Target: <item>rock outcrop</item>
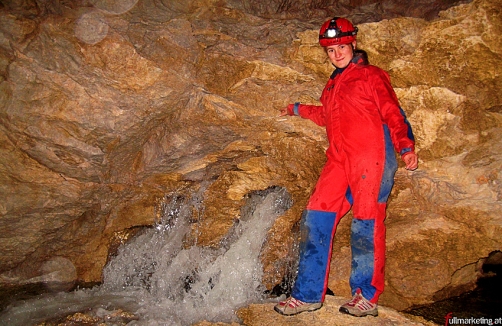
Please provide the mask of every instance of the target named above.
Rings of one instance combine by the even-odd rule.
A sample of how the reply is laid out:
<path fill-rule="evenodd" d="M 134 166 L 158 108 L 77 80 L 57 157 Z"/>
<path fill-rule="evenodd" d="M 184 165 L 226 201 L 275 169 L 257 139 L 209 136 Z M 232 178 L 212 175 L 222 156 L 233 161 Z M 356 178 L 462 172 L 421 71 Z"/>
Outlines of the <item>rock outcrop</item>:
<path fill-rule="evenodd" d="M 20 1 L 0 8 L 0 221 L 0 283 L 6 285 L 45 282 L 99 281 L 114 241 L 125 241 L 132 228 L 155 223 L 159 200 L 175 191 L 189 193 L 207 183 L 203 210 L 193 213 L 193 235 L 186 239 L 186 245 L 219 246 L 239 216 L 246 194 L 275 186 L 287 188 L 294 206 L 276 221 L 263 248 L 264 283 L 270 290 L 291 273 L 297 222 L 324 161 L 326 142 L 323 129 L 298 118 L 278 118 L 279 109 L 292 102 L 316 103 L 331 68 L 322 49 L 317 45 L 317 28 L 331 11 L 311 9 L 304 19 L 292 11 L 265 12 L 265 6 L 213 1 L 139 1 L 122 2 L 122 7 L 97 0 L 72 3 L 43 1 Z M 358 47 L 367 51 L 371 62 L 389 71 L 393 84 L 415 132 L 420 163 L 419 171 L 409 172 L 400 167 L 389 203 L 387 226 L 388 251 L 387 286 L 380 303 L 399 310 L 447 297 L 474 287 L 485 257 L 502 248 L 501 186 L 502 144 L 501 9 L 501 0 L 477 0 L 445 9 L 433 20 L 428 19 L 445 6 L 428 6 L 428 13 L 417 14 L 417 5 L 401 10 L 383 10 L 375 17 L 377 2 L 352 3 L 342 12 L 359 24 Z M 340 224 L 334 247 L 329 286 L 337 295 L 349 296 L 348 279 L 350 256 L 347 215 Z"/>
<path fill-rule="evenodd" d="M 392 309 L 384 307 L 380 307 L 378 317 L 370 317 L 358 318 L 341 313 L 338 310 L 341 305 L 347 301 L 344 298 L 328 296 L 322 308 L 314 312 L 304 313 L 294 316 L 283 316 L 276 313 L 273 309 L 273 304 L 254 304 L 244 308 L 240 309 L 237 313 L 243 325 L 252 326 L 263 326 L 273 324 L 273 325 L 282 326 L 296 325 L 300 326 L 307 325 L 315 326 L 332 325 L 343 325 L 372 326 L 376 325 L 383 326 L 391 326 L 395 325 L 404 326 L 434 326 L 435 324 L 426 321 L 421 318 L 412 316 L 405 316 Z M 204 321 L 193 326 L 236 326 L 240 324 L 236 323 L 212 323 Z"/>

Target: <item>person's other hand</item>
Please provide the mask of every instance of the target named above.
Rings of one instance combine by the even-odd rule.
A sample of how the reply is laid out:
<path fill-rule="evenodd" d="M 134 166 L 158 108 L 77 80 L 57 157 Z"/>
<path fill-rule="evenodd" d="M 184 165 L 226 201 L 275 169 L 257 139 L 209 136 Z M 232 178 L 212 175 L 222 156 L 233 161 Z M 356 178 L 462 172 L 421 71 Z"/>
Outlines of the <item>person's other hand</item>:
<path fill-rule="evenodd" d="M 289 108 L 285 107 L 280 109 L 280 112 L 279 116 L 285 116 L 289 115 L 288 110 L 288 109 Z"/>
<path fill-rule="evenodd" d="M 417 154 L 413 152 L 409 152 L 404 156 L 402 158 L 406 165 L 406 169 L 412 171 L 417 169 L 418 167 L 418 158 Z"/>

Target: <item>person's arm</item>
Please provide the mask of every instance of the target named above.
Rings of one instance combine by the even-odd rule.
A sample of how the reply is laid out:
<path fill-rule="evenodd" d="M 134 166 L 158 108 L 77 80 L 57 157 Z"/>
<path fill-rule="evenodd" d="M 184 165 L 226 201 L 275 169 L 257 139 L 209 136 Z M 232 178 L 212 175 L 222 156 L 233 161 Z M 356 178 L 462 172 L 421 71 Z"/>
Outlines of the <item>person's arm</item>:
<path fill-rule="evenodd" d="M 289 104 L 286 108 L 281 109 L 280 117 L 281 116 L 289 115 L 294 116 L 300 116 L 303 118 L 308 119 L 320 126 L 325 126 L 324 110 L 322 106 L 301 104 L 297 102 L 293 104 Z"/>
<path fill-rule="evenodd" d="M 415 140 L 411 126 L 406 117 L 405 113 L 399 105 L 399 102 L 390 82 L 388 74 L 382 70 L 378 69 L 371 79 L 371 83 L 375 98 L 383 121 L 388 127 L 390 131 L 392 141 L 396 149 L 405 163 L 408 170 L 415 170 L 418 166 L 418 157 L 415 152 Z"/>

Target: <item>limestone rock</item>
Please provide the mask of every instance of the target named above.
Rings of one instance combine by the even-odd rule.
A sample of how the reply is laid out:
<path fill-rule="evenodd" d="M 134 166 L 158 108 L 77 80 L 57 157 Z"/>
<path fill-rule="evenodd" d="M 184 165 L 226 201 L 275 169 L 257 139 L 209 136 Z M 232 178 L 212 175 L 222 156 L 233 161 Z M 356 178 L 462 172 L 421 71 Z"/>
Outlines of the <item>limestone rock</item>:
<path fill-rule="evenodd" d="M 343 314 L 338 311 L 341 305 L 349 299 L 341 297 L 333 297 L 327 296 L 325 303 L 322 308 L 315 312 L 301 314 L 289 317 L 279 315 L 273 309 L 274 304 L 252 305 L 246 308 L 240 309 L 237 314 L 243 321 L 244 325 L 254 326 L 263 325 L 269 325 L 272 323 L 275 325 L 310 325 L 314 326 L 331 325 L 418 325 L 426 325 L 428 323 L 412 320 L 392 309 L 379 306 L 379 317 L 374 317 L 356 318 L 349 315 Z"/>
<path fill-rule="evenodd" d="M 332 69 L 317 41 L 318 26 L 333 13 L 328 6 L 316 8 L 311 1 L 307 16 L 299 17 L 296 3 L 285 1 L 286 6 L 271 13 L 261 2 L 211 1 L 142 1 L 125 10 L 121 6 L 101 7 L 109 2 L 14 1 L 0 6 L 0 228 L 0 284 L 55 280 L 99 281 L 112 247 L 134 228 L 156 223 L 159 201 L 175 192 L 188 194 L 207 184 L 201 212 L 194 212 L 193 233 L 186 240 L 186 245 L 219 247 L 239 216 L 247 193 L 276 186 L 287 188 L 294 205 L 276 220 L 262 249 L 264 283 L 269 290 L 293 273 L 298 220 L 324 162 L 327 143 L 322 128 L 296 117 L 278 117 L 279 109 L 294 101 L 315 104 Z M 407 9 L 396 3 L 387 8 L 374 1 L 347 1 L 335 7 L 360 25 L 359 47 L 367 51 L 371 62 L 389 71 L 393 84 L 415 132 L 421 167 L 415 173 L 399 169 L 389 204 L 387 224 L 388 243 L 387 286 L 381 304 L 397 309 L 441 299 L 473 287 L 481 265 L 491 252 L 501 250 L 500 188 L 501 150 L 501 29 L 500 0 L 477 0 L 452 6 L 433 19 L 432 13 L 453 2 L 431 2 L 426 12 L 418 13 L 419 1 Z M 347 297 L 350 260 L 348 242 L 349 214 L 341 223 L 335 240 L 329 286 L 337 295 Z"/>
<path fill-rule="evenodd" d="M 254 304 L 238 310 L 237 315 L 241 320 L 243 325 L 252 326 L 263 326 L 272 324 L 277 326 L 290 325 L 310 325 L 314 326 L 333 325 L 361 325 L 411 325 L 435 325 L 433 324 L 412 316 L 407 317 L 392 309 L 380 306 L 378 317 L 371 317 L 359 318 L 347 315 L 339 312 L 339 307 L 348 300 L 342 297 L 335 297 L 327 296 L 325 303 L 322 308 L 314 312 L 306 312 L 293 316 L 283 316 L 272 310 L 275 303 L 259 304 Z M 211 323 L 203 321 L 194 325 L 197 326 L 235 325 L 236 324 Z"/>

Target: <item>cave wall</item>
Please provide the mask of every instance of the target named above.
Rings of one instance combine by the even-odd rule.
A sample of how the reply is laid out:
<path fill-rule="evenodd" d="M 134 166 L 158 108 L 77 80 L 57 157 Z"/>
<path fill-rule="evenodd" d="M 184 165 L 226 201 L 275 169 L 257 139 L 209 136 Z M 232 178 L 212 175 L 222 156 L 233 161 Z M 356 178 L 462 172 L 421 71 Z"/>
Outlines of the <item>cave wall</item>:
<path fill-rule="evenodd" d="M 281 282 L 291 264 L 299 217 L 324 161 L 326 142 L 322 128 L 299 118 L 278 118 L 279 109 L 291 102 L 315 103 L 332 69 L 317 41 L 318 26 L 337 9 L 359 24 L 358 46 L 368 52 L 371 62 L 389 71 L 393 84 L 416 134 L 420 166 L 414 173 L 400 167 L 389 203 L 387 223 L 387 288 L 382 297 L 382 303 L 399 309 L 444 298 L 473 287 L 484 257 L 501 248 L 500 184 L 501 150 L 501 27 L 500 0 L 483 0 L 456 4 L 448 9 L 438 4 L 417 2 L 405 7 L 397 2 L 308 2 L 307 13 L 301 16 L 293 2 L 281 1 L 273 11 L 259 2 L 246 3 L 217 1 L 134 1 L 118 3 L 94 0 L 77 2 L 13 1 L 0 6 L 0 190 L 3 199 L 0 203 L 0 283 L 6 285 L 45 282 L 99 281 L 111 247 L 128 229 L 156 222 L 159 202 L 173 192 L 191 194 L 203 184 L 209 185 L 204 196 L 204 209 L 193 216 L 194 235 L 186 239 L 186 245 L 218 246 L 239 216 L 246 194 L 274 186 L 286 187 L 293 200 L 293 207 L 276 221 L 263 248 L 264 282 L 269 289 Z M 329 286 L 335 293 L 348 296 L 349 250 L 347 216 L 341 223 L 334 247 Z"/>

